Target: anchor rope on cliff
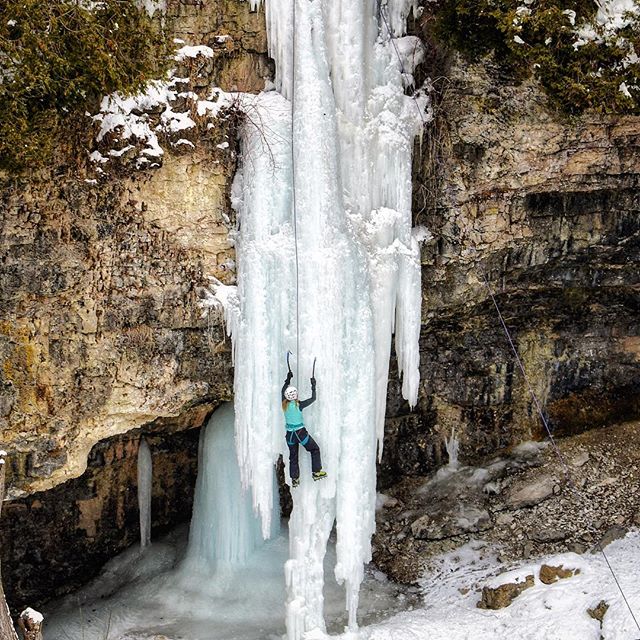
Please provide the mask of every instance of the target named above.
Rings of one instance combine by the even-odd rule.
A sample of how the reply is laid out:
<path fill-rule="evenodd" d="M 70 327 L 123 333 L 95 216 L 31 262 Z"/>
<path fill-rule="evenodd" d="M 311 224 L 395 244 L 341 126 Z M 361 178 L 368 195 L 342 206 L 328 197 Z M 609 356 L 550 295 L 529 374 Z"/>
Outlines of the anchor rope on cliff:
<path fill-rule="evenodd" d="M 500 324 L 509 344 L 535 406 L 558 461 L 563 468 L 568 487 L 579 497 L 585 496 L 574 481 L 565 458 L 557 444 L 551 430 L 541 404 L 531 384 L 510 332 L 503 317 L 493 291 L 485 273 L 481 270 L 481 279 L 486 288 L 496 310 Z M 607 567 L 636 626 L 640 632 L 640 623 L 636 617 L 627 597 L 603 547 L 601 537 L 596 542 L 597 549 L 602 556 Z M 388 0 L 382 0 L 380 4 L 380 15 L 385 25 L 389 38 L 398 60 L 403 78 L 406 74 L 403 62 L 385 13 Z M 427 123 L 414 91 L 412 95 L 424 127 Z M 593 527 L 594 523 L 592 518 L 589 524 Z"/>
<path fill-rule="evenodd" d="M 579 488 L 575 482 L 565 458 L 555 440 L 539 400 L 529 380 L 515 344 L 498 305 L 496 298 L 485 273 L 481 271 L 483 280 L 495 308 L 501 325 L 522 375 L 544 427 L 548 438 L 560 463 L 563 467 L 567 484 L 577 497 L 584 498 L 585 494 Z M 598 537 L 596 545 L 606 564 L 629 612 L 636 626 L 640 632 L 640 625 L 615 572 L 604 550 L 602 539 Z M 594 522 L 592 518 L 588 523 L 594 527 Z"/>

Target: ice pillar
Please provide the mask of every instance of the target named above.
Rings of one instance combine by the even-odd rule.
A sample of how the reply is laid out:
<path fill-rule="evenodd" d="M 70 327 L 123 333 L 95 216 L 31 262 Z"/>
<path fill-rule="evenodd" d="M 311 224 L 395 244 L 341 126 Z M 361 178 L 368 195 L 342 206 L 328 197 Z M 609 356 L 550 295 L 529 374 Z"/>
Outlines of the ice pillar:
<path fill-rule="evenodd" d="M 139 443 L 137 472 L 138 484 L 138 498 L 140 530 L 140 540 L 141 548 L 147 547 L 151 541 L 151 505 L 152 489 L 153 467 L 152 459 L 150 450 L 146 441 L 143 437 Z"/>
<path fill-rule="evenodd" d="M 192 562 L 200 570 L 205 569 L 211 573 L 222 569 L 243 565 L 249 556 L 263 541 L 260 518 L 254 513 L 250 494 L 243 490 L 236 456 L 234 436 L 234 412 L 232 403 L 228 403 L 216 410 L 207 425 L 202 431 L 199 446 L 199 470 L 196 485 L 193 514 L 190 531 L 187 562 Z M 274 474 L 272 469 L 269 487 L 273 490 Z M 271 518 L 274 526 L 278 526 L 278 518 Z M 279 511 L 277 499 L 274 508 Z"/>

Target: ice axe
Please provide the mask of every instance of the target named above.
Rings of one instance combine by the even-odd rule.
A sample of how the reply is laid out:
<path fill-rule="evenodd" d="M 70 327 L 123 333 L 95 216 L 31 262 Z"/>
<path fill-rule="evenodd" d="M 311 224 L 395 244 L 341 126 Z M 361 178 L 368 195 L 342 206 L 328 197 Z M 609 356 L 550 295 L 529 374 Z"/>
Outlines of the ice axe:
<path fill-rule="evenodd" d="M 286 356 L 287 365 L 288 369 L 289 372 L 292 373 L 289 360 L 290 355 L 293 355 L 291 351 L 288 350 Z"/>
<path fill-rule="evenodd" d="M 290 364 L 290 356 L 294 355 L 289 349 L 286 354 L 286 358 L 288 370 L 289 372 L 293 373 Z M 312 368 L 312 376 L 310 377 L 314 378 L 315 376 L 315 371 L 317 358 L 315 356 L 314 358 Z"/>

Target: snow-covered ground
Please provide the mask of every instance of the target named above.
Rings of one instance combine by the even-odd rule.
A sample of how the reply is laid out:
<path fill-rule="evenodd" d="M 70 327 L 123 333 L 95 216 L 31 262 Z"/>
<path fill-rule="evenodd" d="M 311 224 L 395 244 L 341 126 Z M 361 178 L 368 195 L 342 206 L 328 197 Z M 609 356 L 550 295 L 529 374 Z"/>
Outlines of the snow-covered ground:
<path fill-rule="evenodd" d="M 425 575 L 422 585 L 423 608 L 399 614 L 387 621 L 363 629 L 359 638 L 369 640 L 474 640 L 478 638 L 532 640 L 599 640 L 601 636 L 609 640 L 632 640 L 639 638 L 640 634 L 601 555 L 597 554 L 578 555 L 571 553 L 553 556 L 524 564 L 507 573 L 492 577 L 500 567 L 494 550 L 472 543 L 436 560 L 434 569 Z M 640 614 L 640 582 L 637 577 L 640 564 L 640 533 L 636 531 L 608 546 L 606 552 L 636 617 Z M 498 610 L 479 609 L 476 605 L 480 598 L 477 586 L 496 586 L 531 574 L 535 576 L 535 585 L 518 596 L 509 607 Z M 542 584 L 538 577 L 542 563 L 580 570 L 578 574 L 550 585 Z M 604 617 L 602 630 L 598 621 L 588 615 L 587 609 L 596 607 L 603 600 L 610 605 Z"/>
<path fill-rule="evenodd" d="M 319 640 L 331 637 L 346 640 L 473 640 L 478 638 L 532 640 L 599 640 L 602 634 L 606 640 L 634 640 L 640 636 L 600 555 L 569 553 L 536 560 L 502 573 L 496 550 L 477 542 L 436 558 L 420 587 L 420 606 L 412 607 L 417 595 L 405 592 L 372 568 L 367 569 L 360 601 L 360 613 L 364 626 L 356 633 L 342 633 L 346 623 L 342 592 L 330 578 L 331 566 L 335 561 L 335 547 L 331 545 L 326 559 L 325 614 L 330 637 L 316 630 L 304 635 L 305 640 Z M 162 637 L 168 640 L 280 640 L 284 633 L 284 604 L 285 586 L 281 568 L 289 553 L 286 530 L 253 555 L 244 568 L 213 578 L 174 568 L 176 561 L 184 552 L 186 533 L 183 528 L 142 553 L 136 546 L 109 563 L 98 578 L 82 591 L 46 608 L 46 640 L 104 640 L 108 636 L 109 640 L 139 640 Z M 640 582 L 636 574 L 640 565 L 640 533 L 636 531 L 606 547 L 607 555 L 635 612 L 640 613 Z M 523 592 L 509 607 L 494 611 L 477 608 L 480 587 L 512 581 L 532 573 L 536 577 L 535 586 Z M 537 579 L 542 563 L 580 570 L 579 574 L 547 586 Z M 601 632 L 599 622 L 588 615 L 587 609 L 596 607 L 603 600 L 609 604 Z"/>

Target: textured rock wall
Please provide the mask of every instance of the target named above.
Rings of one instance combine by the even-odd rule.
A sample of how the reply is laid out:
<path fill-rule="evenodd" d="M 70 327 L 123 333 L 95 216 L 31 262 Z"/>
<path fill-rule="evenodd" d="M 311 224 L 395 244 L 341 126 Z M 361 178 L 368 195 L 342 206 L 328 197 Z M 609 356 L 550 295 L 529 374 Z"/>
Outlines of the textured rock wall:
<path fill-rule="evenodd" d="M 160 417 L 177 416 L 194 404 L 214 405 L 230 395 L 229 361 L 222 353 L 213 358 L 208 342 L 222 341 L 222 328 L 207 324 L 198 306 L 198 291 L 220 256 L 223 260 L 229 247 L 226 235 L 203 234 L 191 243 L 188 230 L 220 224 L 220 214 L 225 208 L 225 192 L 210 176 L 205 164 L 186 167 L 183 158 L 167 158 L 162 168 L 147 178 L 110 182 L 93 190 L 69 175 L 49 183 L 8 185 L 4 191 L 2 244 L 3 262 L 0 291 L 0 358 L 2 362 L 0 393 L 1 441 L 9 451 L 9 492 L 42 490 L 83 472 L 89 450 L 101 439 L 139 427 Z M 191 210 L 192 220 L 184 214 L 182 236 L 170 225 L 182 212 L 161 208 L 155 186 L 160 190 L 181 167 L 202 181 L 209 200 L 219 199 L 206 210 Z"/>
<path fill-rule="evenodd" d="M 517 369 L 483 278 L 488 280 L 515 341 L 532 386 L 545 406 L 551 426 L 559 434 L 575 433 L 639 416 L 640 373 L 638 348 L 640 334 L 637 260 L 640 252 L 640 118 L 590 117 L 569 121 L 549 112 L 544 98 L 532 83 L 512 84 L 489 59 L 473 65 L 454 58 L 443 67 L 434 66 L 426 71 L 437 76 L 436 118 L 427 131 L 415 180 L 416 221 L 427 226 L 434 236 L 423 248 L 423 328 L 421 336 L 421 389 L 418 407 L 412 412 L 400 401 L 396 383 L 390 387 L 385 457 L 380 472 L 383 487 L 406 474 L 426 474 L 447 459 L 443 444 L 454 428 L 461 441 L 461 457 L 468 461 L 520 441 L 544 435 L 524 381 Z"/>
<path fill-rule="evenodd" d="M 190 409 L 201 404 L 208 410 L 231 395 L 232 378 L 228 345 L 220 317 L 203 318 L 197 301 L 210 276 L 231 279 L 234 253 L 228 230 L 235 224 L 228 199 L 236 162 L 234 118 L 205 127 L 205 133 L 194 140 L 194 149 L 171 150 L 170 143 L 158 169 L 137 171 L 126 155 L 109 163 L 97 181 L 83 149 L 76 149 L 76 158 L 60 157 L 60 164 L 39 175 L 0 180 L 1 223 L 0 248 L 0 442 L 9 452 L 8 496 L 48 489 L 83 472 L 89 450 L 99 440 L 137 428 L 163 417 L 179 418 L 186 429 Z M 250 12 L 249 3 L 239 1 L 207 2 L 169 1 L 167 19 L 177 38 L 191 45 L 208 44 L 216 51 L 212 58 L 198 58 L 185 71 L 193 91 L 205 93 L 210 86 L 259 92 L 272 72 L 266 52 L 264 13 Z M 88 144 L 87 134 L 76 137 Z"/>
<path fill-rule="evenodd" d="M 25 605 L 37 606 L 54 597 L 71 591 L 95 575 L 103 563 L 130 545 L 139 541 L 140 534 L 137 495 L 137 457 L 141 433 L 137 430 L 100 442 L 91 450 L 86 471 L 79 477 L 61 484 L 52 489 L 9 502 L 5 507 L 0 527 L 0 550 L 3 567 L 3 578 L 8 600 L 14 612 L 20 612 Z M 199 428 L 172 434 L 146 432 L 145 437 L 151 450 L 153 463 L 152 501 L 152 533 L 155 538 L 169 527 L 190 519 L 197 468 L 197 457 Z"/>
<path fill-rule="evenodd" d="M 216 85 L 227 91 L 237 91 L 258 92 L 264 88 L 265 81 L 273 76 L 273 63 L 267 54 L 267 37 L 264 19 L 264 8 L 260 11 L 251 11 L 249 2 L 242 0 L 170 0 L 167 4 L 167 13 L 176 38 L 193 45 L 203 44 L 212 47 L 216 57 L 202 62 L 202 74 L 204 84 L 211 77 L 215 78 Z"/>

